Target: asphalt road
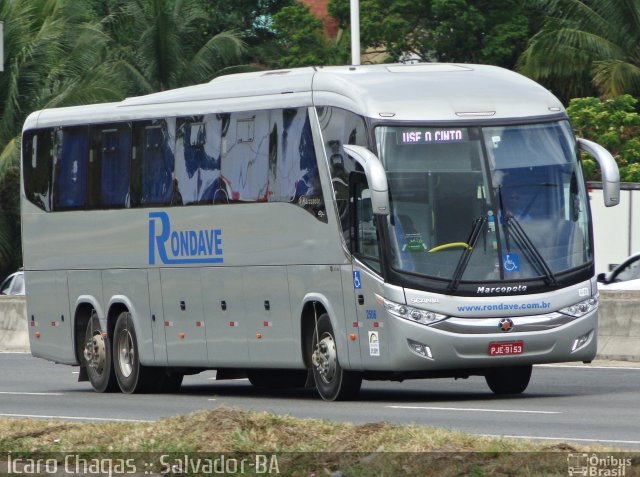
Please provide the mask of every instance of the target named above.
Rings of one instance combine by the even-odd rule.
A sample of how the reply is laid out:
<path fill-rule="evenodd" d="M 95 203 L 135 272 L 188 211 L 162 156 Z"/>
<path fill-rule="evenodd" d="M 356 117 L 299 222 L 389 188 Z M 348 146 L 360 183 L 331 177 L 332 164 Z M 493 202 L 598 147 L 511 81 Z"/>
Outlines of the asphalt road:
<path fill-rule="evenodd" d="M 247 380 L 215 382 L 213 371 L 185 378 L 180 394 L 164 395 L 95 394 L 88 383 L 77 383 L 77 369 L 34 358 L 28 354 L 0 353 L 0 416 L 103 421 L 145 421 L 214 408 L 223 405 L 290 415 L 303 418 L 317 418 L 356 423 L 383 421 L 434 426 L 483 435 L 602 444 L 640 450 L 640 367 L 562 366 L 535 366 L 530 386 L 522 396 L 505 398 L 493 396 L 482 378 L 471 378 L 467 380 L 414 380 L 401 383 L 385 382 L 365 382 L 356 401 L 327 403 L 321 401 L 313 390 L 267 392 L 252 387 Z"/>

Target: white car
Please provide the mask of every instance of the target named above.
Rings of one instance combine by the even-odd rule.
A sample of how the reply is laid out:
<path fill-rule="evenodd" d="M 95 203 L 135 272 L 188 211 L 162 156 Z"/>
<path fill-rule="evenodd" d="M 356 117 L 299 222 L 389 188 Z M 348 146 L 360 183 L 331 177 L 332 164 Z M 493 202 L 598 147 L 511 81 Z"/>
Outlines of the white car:
<path fill-rule="evenodd" d="M 0 286 L 0 295 L 25 295 L 24 271 L 20 270 L 10 275 L 4 280 Z"/>
<path fill-rule="evenodd" d="M 608 273 L 600 273 L 597 278 L 599 290 L 640 290 L 640 253 L 637 253 L 627 258 L 624 262 L 619 265 L 612 271 Z"/>

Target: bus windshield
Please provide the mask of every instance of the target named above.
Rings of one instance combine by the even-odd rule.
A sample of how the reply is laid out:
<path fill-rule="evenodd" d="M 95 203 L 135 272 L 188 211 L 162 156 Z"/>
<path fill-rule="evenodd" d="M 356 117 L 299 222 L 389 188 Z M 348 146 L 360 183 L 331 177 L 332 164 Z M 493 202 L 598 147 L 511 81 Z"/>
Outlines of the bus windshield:
<path fill-rule="evenodd" d="M 556 121 L 537 124 L 463 128 L 378 126 L 375 130 L 379 155 L 387 172 L 391 204 L 389 220 L 392 267 L 398 271 L 444 280 L 452 292 L 460 282 L 510 281 L 541 279 L 552 285 L 558 273 L 583 266 L 592 261 L 592 250 L 588 228 L 587 195 L 575 149 L 575 143 L 568 121 Z"/>

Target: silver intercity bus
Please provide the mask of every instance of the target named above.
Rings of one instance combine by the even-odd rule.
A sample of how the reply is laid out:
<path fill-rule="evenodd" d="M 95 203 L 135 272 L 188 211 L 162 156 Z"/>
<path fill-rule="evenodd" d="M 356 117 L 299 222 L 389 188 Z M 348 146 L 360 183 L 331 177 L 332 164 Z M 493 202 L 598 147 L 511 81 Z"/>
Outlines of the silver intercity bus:
<path fill-rule="evenodd" d="M 600 162 L 606 206 L 618 203 L 618 170 L 611 156 L 599 145 L 574 137 L 562 104 L 543 87 L 513 72 L 490 66 L 455 64 L 420 64 L 292 69 L 225 76 L 206 84 L 127 99 L 119 103 L 41 110 L 30 115 L 24 125 L 22 151 L 22 227 L 31 350 L 34 356 L 80 367 L 80 380 L 89 380 L 96 391 L 155 392 L 178 390 L 184 375 L 215 368 L 218 379 L 246 377 L 255 385 L 268 388 L 314 386 L 324 400 L 348 399 L 358 391 L 363 380 L 483 376 L 495 393 L 522 393 L 528 385 L 533 364 L 592 360 L 596 353 L 598 296 L 595 278 L 590 210 L 580 165 L 580 149 Z"/>

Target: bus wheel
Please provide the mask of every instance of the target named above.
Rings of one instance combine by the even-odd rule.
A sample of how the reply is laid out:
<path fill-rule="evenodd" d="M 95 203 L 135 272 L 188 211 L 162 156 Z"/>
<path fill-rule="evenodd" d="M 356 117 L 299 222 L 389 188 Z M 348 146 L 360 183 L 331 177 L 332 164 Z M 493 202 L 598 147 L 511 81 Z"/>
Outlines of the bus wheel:
<path fill-rule="evenodd" d="M 303 388 L 306 382 L 307 374 L 307 370 L 291 370 L 284 369 L 280 370 L 253 370 L 246 373 L 251 384 L 256 387 L 268 389 L 276 389 Z"/>
<path fill-rule="evenodd" d="M 154 374 L 151 369 L 140 364 L 136 333 L 131 317 L 130 312 L 121 312 L 117 319 L 114 331 L 114 338 L 113 349 L 115 373 L 120 389 L 125 393 L 141 393 L 150 390 Z"/>
<path fill-rule="evenodd" d="M 526 389 L 529 383 L 532 372 L 532 365 L 520 366 L 502 368 L 498 368 L 485 375 L 486 382 L 491 390 L 496 394 L 520 394 Z"/>
<path fill-rule="evenodd" d="M 102 333 L 98 317 L 94 312 L 87 325 L 85 335 L 83 355 L 84 365 L 87 371 L 87 375 L 90 382 L 95 391 L 100 392 L 113 392 L 118 390 L 118 387 L 113 367 L 111 347 L 107 335 Z"/>
<path fill-rule="evenodd" d="M 334 335 L 329 316 L 325 313 L 318 318 L 312 341 L 311 354 L 312 369 L 315 383 L 319 394 L 325 401 L 346 400 L 352 398 L 357 394 L 361 386 L 362 376 L 358 373 L 346 371 L 341 366 L 338 358 Z"/>

